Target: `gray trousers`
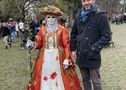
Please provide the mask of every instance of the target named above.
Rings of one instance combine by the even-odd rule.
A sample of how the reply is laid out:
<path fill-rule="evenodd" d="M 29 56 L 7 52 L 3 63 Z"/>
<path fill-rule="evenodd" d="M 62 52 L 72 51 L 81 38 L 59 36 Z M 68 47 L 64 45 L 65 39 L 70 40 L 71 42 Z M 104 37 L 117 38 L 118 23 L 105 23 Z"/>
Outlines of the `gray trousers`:
<path fill-rule="evenodd" d="M 94 69 L 84 68 L 80 68 L 80 73 L 81 71 L 82 78 L 84 89 L 85 90 L 102 90 L 102 84 L 101 86 L 100 76 L 99 69 Z"/>

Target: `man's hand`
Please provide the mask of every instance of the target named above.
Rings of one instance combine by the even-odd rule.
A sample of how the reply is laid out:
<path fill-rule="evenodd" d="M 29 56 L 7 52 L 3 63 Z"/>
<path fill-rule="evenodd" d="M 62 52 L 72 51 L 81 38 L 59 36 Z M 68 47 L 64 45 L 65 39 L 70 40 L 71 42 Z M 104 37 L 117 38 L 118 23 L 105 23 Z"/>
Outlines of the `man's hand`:
<path fill-rule="evenodd" d="M 71 56 L 73 62 L 76 63 L 77 55 L 76 56 L 76 51 L 72 51 Z"/>

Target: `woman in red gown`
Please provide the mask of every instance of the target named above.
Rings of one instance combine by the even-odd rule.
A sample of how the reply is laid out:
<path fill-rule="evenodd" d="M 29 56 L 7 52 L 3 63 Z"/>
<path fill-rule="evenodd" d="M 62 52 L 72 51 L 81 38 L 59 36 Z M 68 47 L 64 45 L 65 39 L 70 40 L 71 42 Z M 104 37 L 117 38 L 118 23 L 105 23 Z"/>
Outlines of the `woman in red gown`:
<path fill-rule="evenodd" d="M 36 49 L 40 49 L 40 53 L 38 58 L 35 63 L 34 70 L 34 75 L 32 79 L 32 89 L 30 90 L 82 90 L 80 84 L 79 80 L 74 68 L 75 68 L 73 64 L 72 66 L 71 60 L 70 53 L 71 55 L 70 49 L 70 45 L 69 34 L 68 29 L 64 27 L 58 22 L 59 16 L 62 16 L 63 14 L 60 10 L 60 9 L 54 6 L 48 6 L 43 9 L 42 9 L 41 13 L 46 16 L 46 23 L 45 27 L 40 28 L 40 29 L 37 35 L 35 43 L 35 47 Z"/>

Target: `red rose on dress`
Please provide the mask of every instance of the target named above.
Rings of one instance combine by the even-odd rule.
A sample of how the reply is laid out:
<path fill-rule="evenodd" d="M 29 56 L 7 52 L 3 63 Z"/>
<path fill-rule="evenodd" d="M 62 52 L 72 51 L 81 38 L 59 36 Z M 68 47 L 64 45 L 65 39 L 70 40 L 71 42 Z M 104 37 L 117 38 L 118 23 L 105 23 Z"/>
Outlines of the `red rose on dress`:
<path fill-rule="evenodd" d="M 71 65 L 71 61 L 69 59 L 68 64 Z"/>
<path fill-rule="evenodd" d="M 56 71 L 55 73 L 54 71 L 50 76 L 51 79 L 55 79 L 55 78 L 57 75 Z"/>
<path fill-rule="evenodd" d="M 47 75 L 46 77 L 45 75 L 44 80 L 47 81 L 48 79 Z"/>

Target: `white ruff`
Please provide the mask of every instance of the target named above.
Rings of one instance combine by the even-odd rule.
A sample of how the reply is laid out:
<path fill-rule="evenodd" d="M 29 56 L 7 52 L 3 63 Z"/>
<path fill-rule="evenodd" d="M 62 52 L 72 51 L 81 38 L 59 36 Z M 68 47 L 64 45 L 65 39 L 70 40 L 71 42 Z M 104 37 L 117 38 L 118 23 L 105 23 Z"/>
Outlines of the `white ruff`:
<path fill-rule="evenodd" d="M 58 50 L 59 49 L 45 49 L 44 54 L 44 61 L 42 69 L 42 73 L 41 84 L 41 90 L 66 90 L 64 88 L 64 84 L 63 83 L 61 74 L 60 65 L 59 59 L 57 61 L 57 57 L 56 59 L 57 55 L 59 57 Z M 55 72 L 57 74 L 54 74 L 54 78 L 53 79 L 49 77 Z"/>

